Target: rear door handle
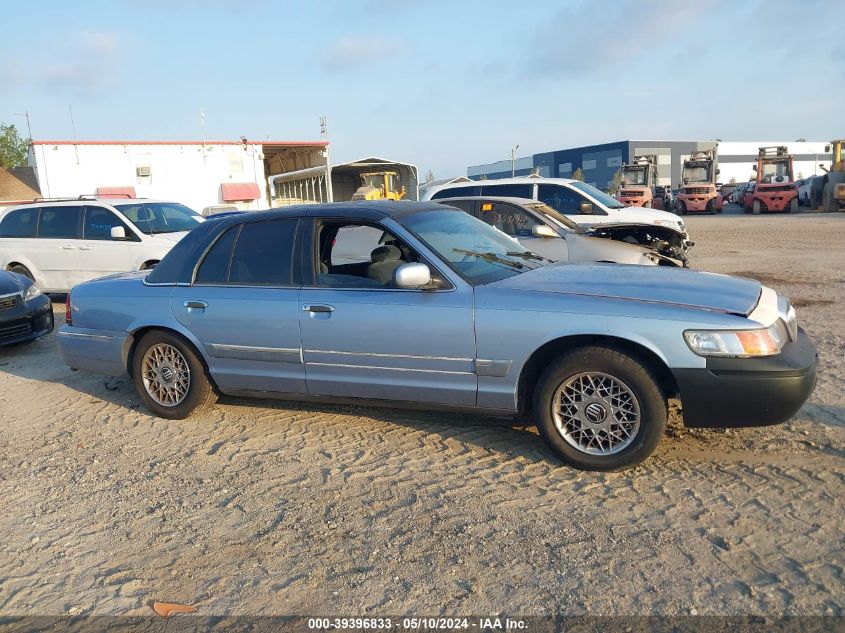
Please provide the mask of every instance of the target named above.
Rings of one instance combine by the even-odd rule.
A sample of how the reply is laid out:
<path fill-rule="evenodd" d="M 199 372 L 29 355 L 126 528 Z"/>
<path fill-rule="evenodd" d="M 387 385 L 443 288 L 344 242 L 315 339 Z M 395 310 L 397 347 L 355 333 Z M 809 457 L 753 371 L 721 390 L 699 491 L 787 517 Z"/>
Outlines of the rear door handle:
<path fill-rule="evenodd" d="M 89 251 L 93 249 L 91 248 L 93 247 L 84 245 L 79 247 L 79 250 L 85 251 Z"/>
<path fill-rule="evenodd" d="M 65 244 L 60 247 L 64 250 L 72 250 L 76 248 L 74 245 Z"/>
<path fill-rule="evenodd" d="M 208 307 L 207 302 L 199 300 L 188 300 L 184 302 L 184 307 L 191 309 L 204 309 Z"/>
<path fill-rule="evenodd" d="M 306 311 L 314 313 L 332 313 L 335 309 L 332 305 L 323 304 L 311 305 L 307 304 L 302 307 L 303 311 Z"/>

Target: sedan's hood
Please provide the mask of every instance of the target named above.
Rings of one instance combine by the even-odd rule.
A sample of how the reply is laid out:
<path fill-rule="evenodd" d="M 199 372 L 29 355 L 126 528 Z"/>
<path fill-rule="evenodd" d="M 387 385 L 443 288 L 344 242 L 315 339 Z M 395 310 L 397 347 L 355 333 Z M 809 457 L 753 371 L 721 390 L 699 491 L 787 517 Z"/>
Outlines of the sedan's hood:
<path fill-rule="evenodd" d="M 18 293 L 22 291 L 31 283 L 23 277 L 15 273 L 0 271 L 0 296 Z"/>
<path fill-rule="evenodd" d="M 662 210 L 633 206 L 623 209 L 614 209 L 613 211 L 617 218 L 611 219 L 610 222 L 639 222 L 651 224 L 657 224 L 665 226 L 677 227 L 679 223 L 679 216 Z"/>
<path fill-rule="evenodd" d="M 761 285 L 754 280 L 676 268 L 610 264 L 569 264 L 563 263 L 543 267 L 490 284 L 499 287 L 533 291 L 592 296 L 678 305 L 735 314 L 747 315 L 754 309 L 760 297 Z"/>

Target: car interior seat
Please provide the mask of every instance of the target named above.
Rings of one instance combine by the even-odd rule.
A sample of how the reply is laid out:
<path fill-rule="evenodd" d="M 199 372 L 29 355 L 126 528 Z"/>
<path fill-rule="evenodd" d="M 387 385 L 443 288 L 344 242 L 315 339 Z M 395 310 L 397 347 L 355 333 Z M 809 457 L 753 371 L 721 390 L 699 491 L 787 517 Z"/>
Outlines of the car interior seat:
<path fill-rule="evenodd" d="M 371 254 L 371 259 L 372 263 L 367 267 L 366 273 L 367 277 L 376 281 L 382 285 L 387 285 L 392 282 L 395 270 L 406 262 L 402 260 L 402 252 L 396 246 L 390 245 L 383 245 L 373 250 Z"/>

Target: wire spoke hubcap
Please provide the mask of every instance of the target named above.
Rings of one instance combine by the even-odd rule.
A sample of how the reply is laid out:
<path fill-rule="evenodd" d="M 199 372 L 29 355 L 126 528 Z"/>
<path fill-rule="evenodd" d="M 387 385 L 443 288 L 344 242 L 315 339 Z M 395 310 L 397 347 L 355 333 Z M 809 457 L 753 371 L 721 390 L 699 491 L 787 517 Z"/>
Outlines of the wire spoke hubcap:
<path fill-rule="evenodd" d="M 593 455 L 611 455 L 621 451 L 631 444 L 639 431 L 641 419 L 639 402 L 633 392 L 624 382 L 613 376 L 598 372 L 583 372 L 570 377 L 557 388 L 552 403 L 552 410 L 555 427 L 564 440 L 579 451 Z"/>
<path fill-rule="evenodd" d="M 170 407 L 176 406 L 184 400 L 190 388 L 190 369 L 186 360 L 180 351 L 171 345 L 164 343 L 159 343 L 149 348 L 144 355 L 141 366 L 142 379 L 145 390 L 154 401 L 163 406 Z"/>

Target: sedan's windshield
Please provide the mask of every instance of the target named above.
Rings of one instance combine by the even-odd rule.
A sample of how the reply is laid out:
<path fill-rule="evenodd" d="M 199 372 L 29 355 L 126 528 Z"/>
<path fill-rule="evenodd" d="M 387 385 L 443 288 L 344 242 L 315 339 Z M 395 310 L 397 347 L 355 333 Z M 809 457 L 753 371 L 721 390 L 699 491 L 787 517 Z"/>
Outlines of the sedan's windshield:
<path fill-rule="evenodd" d="M 602 205 L 608 208 L 625 208 L 625 205 L 612 197 L 604 193 L 598 189 L 588 184 L 578 181 L 574 181 L 569 184 L 574 188 L 589 195 L 596 200 Z"/>
<path fill-rule="evenodd" d="M 484 222 L 461 211 L 442 210 L 416 213 L 402 218 L 402 224 L 423 241 L 468 282 L 474 285 L 482 285 L 519 274 L 547 264 L 540 258 L 534 256 L 516 240 Z"/>
<path fill-rule="evenodd" d="M 177 203 L 159 203 L 138 201 L 130 204 L 115 204 L 114 206 L 128 218 L 138 229 L 147 234 L 174 233 L 172 232 L 190 231 L 203 221 L 202 217 L 190 208 Z"/>

